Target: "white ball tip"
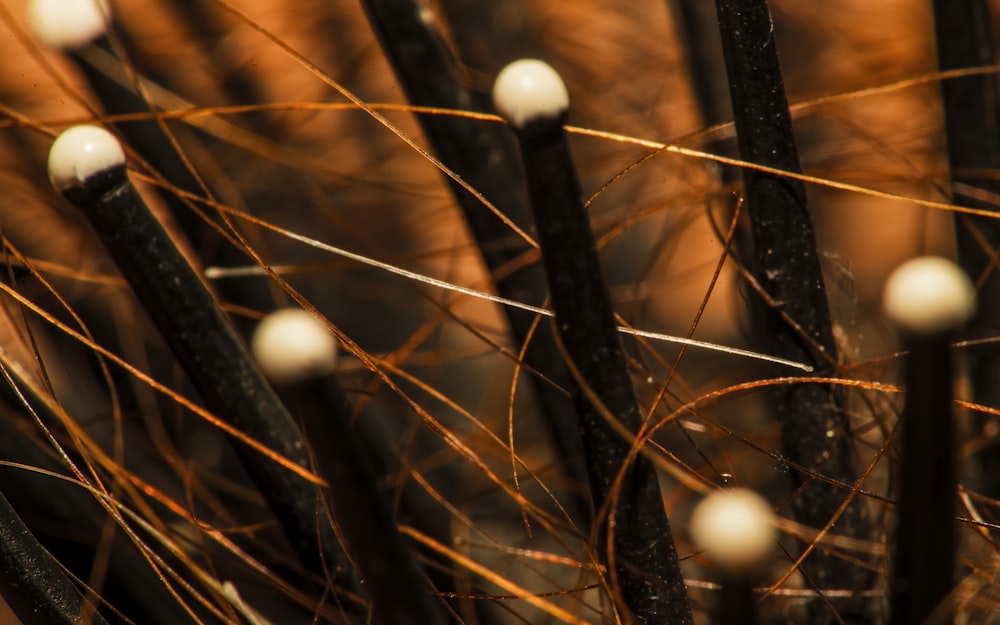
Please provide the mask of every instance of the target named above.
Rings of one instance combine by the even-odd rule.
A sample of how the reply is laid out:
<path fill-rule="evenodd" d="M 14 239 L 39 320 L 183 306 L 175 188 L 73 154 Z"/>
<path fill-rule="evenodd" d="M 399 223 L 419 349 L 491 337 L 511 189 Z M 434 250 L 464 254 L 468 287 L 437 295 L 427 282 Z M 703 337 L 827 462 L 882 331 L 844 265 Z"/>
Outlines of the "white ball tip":
<path fill-rule="evenodd" d="M 337 358 L 337 342 L 326 326 L 307 311 L 295 308 L 289 308 L 270 313 L 256 328 L 251 339 L 251 350 L 258 365 L 267 378 L 277 384 L 291 384 L 327 374 L 334 370 Z"/>
<path fill-rule="evenodd" d="M 775 543 L 774 528 L 775 516 L 769 504 L 755 492 L 740 488 L 716 490 L 706 497 L 696 506 L 691 519 L 691 535 L 696 545 L 720 568 L 730 573 L 746 573 L 763 561 Z"/>
<path fill-rule="evenodd" d="M 58 191 L 63 192 L 69 189 L 85 187 L 86 181 L 97 174 L 125 164 L 126 160 L 124 151 L 120 143 L 114 135 L 100 127 L 85 125 L 73 127 L 63 132 L 54 142 L 49 152 L 48 167 L 50 179 Z"/>
<path fill-rule="evenodd" d="M 523 128 L 529 123 L 544 119 L 553 119 L 562 115 L 568 110 L 569 104 L 568 92 L 559 74 L 550 66 L 542 61 L 534 59 L 522 59 L 507 65 L 499 74 L 493 86 L 493 99 L 496 110 L 512 125 L 517 128 Z"/>
<path fill-rule="evenodd" d="M 106 0 L 33 0 L 28 6 L 28 21 L 37 38 L 47 46 L 60 49 L 77 49 L 105 34 L 110 13 Z"/>
<path fill-rule="evenodd" d="M 883 294 L 883 308 L 889 319 L 901 330 L 920 335 L 928 335 L 957 329 L 972 316 L 976 307 L 975 288 L 965 273 L 954 263 L 943 258 L 927 256 L 913 259 L 903 264 L 892 273 L 885 286 Z"/>

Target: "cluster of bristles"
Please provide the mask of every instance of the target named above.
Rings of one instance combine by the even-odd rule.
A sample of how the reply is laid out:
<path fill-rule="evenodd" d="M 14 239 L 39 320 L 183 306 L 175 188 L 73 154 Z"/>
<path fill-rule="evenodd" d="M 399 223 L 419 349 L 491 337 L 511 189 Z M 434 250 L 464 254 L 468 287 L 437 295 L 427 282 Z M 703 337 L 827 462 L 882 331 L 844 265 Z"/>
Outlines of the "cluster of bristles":
<path fill-rule="evenodd" d="M 338 486 L 355 480 L 343 459 L 294 457 L 298 423 L 306 438 L 345 434 L 347 425 L 324 423 L 324 406 L 307 416 L 285 409 L 286 393 L 300 393 L 305 385 L 335 384 L 338 344 L 332 325 L 310 306 L 287 308 L 269 314 L 260 322 L 247 347 L 226 321 L 197 271 L 187 263 L 129 181 L 126 152 L 114 134 L 98 126 L 86 125 L 69 128 L 56 139 L 49 156 L 49 175 L 56 189 L 84 211 L 212 411 L 232 429 L 252 431 L 257 447 L 248 456 L 270 449 L 279 459 L 247 460 L 253 479 L 299 488 L 308 485 L 310 461 L 336 503 Z M 717 572 L 722 588 L 717 614 L 733 614 L 734 604 L 748 623 L 754 619 L 754 585 L 761 580 L 759 567 L 769 559 L 778 541 L 774 507 L 758 494 L 744 488 L 727 487 L 708 494 L 692 512 L 689 535 Z M 566 179 L 570 195 L 580 204 L 565 157 L 563 127 L 570 110 L 568 91 L 557 73 L 541 60 L 527 59 L 511 63 L 496 77 L 492 104 L 519 138 L 534 207 L 539 214 L 568 194 L 545 196 L 545 192 Z M 960 268 L 940 257 L 923 257 L 904 264 L 889 279 L 884 292 L 884 314 L 899 331 L 915 367 L 928 367 L 928 355 L 946 353 L 954 335 L 975 310 L 975 289 Z M 439 608 L 434 605 L 411 558 L 399 569 L 389 571 L 380 554 L 353 554 L 359 573 L 371 589 L 374 614 L 385 622 L 402 622 L 406 614 L 441 617 Z M 39 38 L 50 45 L 70 49 L 85 45 L 103 33 L 108 21 L 107 7 L 95 0 L 33 3 L 31 16 Z M 369 523 L 387 533 L 377 537 L 392 549 L 406 550 L 401 534 L 390 519 L 349 518 L 342 512 L 336 521 L 347 545 L 355 545 L 353 532 L 370 531 Z M 296 494 L 270 504 L 300 523 L 309 516 Z M 923 380 L 936 380 L 935 397 L 951 398 L 951 379 L 930 372 Z M 628 609 L 636 589 L 624 567 L 617 572 Z M 892 580 L 893 589 L 904 588 L 918 571 L 901 568 Z M 542 253 L 551 277 L 564 272 L 542 240 Z M 902 516 L 900 532 L 918 542 L 934 539 L 906 526 L 913 519 Z M 270 433 L 267 423 L 277 416 L 292 432 Z M 165 264 L 183 271 L 169 280 L 154 272 Z M 130 233 L 123 234 L 115 216 L 125 210 Z M 903 447 L 903 458 L 921 457 L 924 449 Z M 928 512 L 950 521 L 954 514 L 946 507 Z M 158 243 L 141 250 L 134 242 L 146 236 Z M 253 394 L 251 407 L 246 397 L 232 397 L 232 387 Z M 553 303 L 557 325 L 568 316 Z M 918 487 L 903 482 L 904 499 Z M 371 488 L 376 483 L 365 476 L 357 483 Z M 323 551 L 323 538 L 307 548 Z M 167 260 L 146 253 L 174 255 Z M 913 515 L 924 514 L 917 503 Z M 583 388 L 590 386 L 583 370 Z M 372 513 L 387 516 L 388 508 Z M 939 420 L 949 415 L 929 415 Z"/>

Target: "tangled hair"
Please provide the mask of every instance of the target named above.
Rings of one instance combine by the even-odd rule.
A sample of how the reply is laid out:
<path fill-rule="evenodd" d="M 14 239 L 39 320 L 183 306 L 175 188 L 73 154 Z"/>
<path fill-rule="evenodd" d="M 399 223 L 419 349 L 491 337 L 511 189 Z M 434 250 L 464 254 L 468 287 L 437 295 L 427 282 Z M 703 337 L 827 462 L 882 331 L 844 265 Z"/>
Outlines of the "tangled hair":
<path fill-rule="evenodd" d="M 766 623 L 888 623 L 901 460 L 893 441 L 902 406 L 899 342 L 881 312 L 882 287 L 892 269 L 916 255 L 957 256 L 956 227 L 974 232 L 989 257 L 989 228 L 955 217 L 956 193 L 995 207 L 991 163 L 959 180 L 950 164 L 941 86 L 962 79 L 939 73 L 932 5 L 904 1 L 768 2 L 829 311 L 832 362 L 806 361 L 775 352 L 760 316 L 785 304 L 761 298 L 760 278 L 796 268 L 758 269 L 742 176 L 744 170 L 714 8 L 692 1 L 437 0 L 418 5 L 422 21 L 436 34 L 465 99 L 460 107 L 417 102 L 408 79 L 433 85 L 435 74 L 403 77 L 364 3 L 305 0 L 111 0 L 106 37 L 67 51 L 42 44 L 23 0 L 0 1 L 0 236 L 4 274 L 0 282 L 0 492 L 79 590 L 87 616 L 125 623 L 364 623 L 382 616 L 355 541 L 382 542 L 384 535 L 352 535 L 343 514 L 365 527 L 365 511 L 344 510 L 322 465 L 340 449 L 311 435 L 305 389 L 277 389 L 304 432 L 307 485 L 317 501 L 304 544 L 321 545 L 305 556 L 246 461 L 239 432 L 224 431 L 225 415 L 209 404 L 82 213 L 51 187 L 45 163 L 53 139 L 69 126 L 94 123 L 123 140 L 131 181 L 213 295 L 241 341 L 274 309 L 305 308 L 339 339 L 335 376 L 345 440 L 356 445 L 372 473 L 370 505 L 387 511 L 442 623 L 648 622 L 626 601 L 628 569 L 608 553 L 607 522 L 629 480 L 624 471 L 605 501 L 593 494 L 595 456 L 550 415 L 551 404 L 589 403 L 603 389 L 579 375 L 552 319 L 547 291 L 508 292 L 503 281 L 542 265 L 514 134 L 494 112 L 490 96 L 496 74 L 516 58 L 541 58 L 559 72 L 570 96 L 567 136 L 616 325 L 794 360 L 803 367 L 626 333 L 619 334 L 642 425 L 610 437 L 655 472 L 695 622 L 710 622 L 724 581 L 694 544 L 688 522 L 694 505 L 711 490 L 737 485 L 760 493 L 775 510 L 776 546 L 754 572 L 758 617 Z M 965 410 L 955 422 L 959 492 L 955 582 L 945 611 L 958 622 L 995 623 L 995 494 L 984 453 L 1000 431 L 988 410 Z M 835 389 L 824 409 L 841 417 L 846 474 L 798 457 L 776 415 L 775 389 L 796 389 L 804 376 Z M 436 128 L 465 124 L 496 140 L 495 176 L 514 183 L 489 193 L 441 151 Z M 562 379 L 530 358 L 508 300 L 522 302 L 527 337 L 547 336 Z M 800 503 L 825 489 L 859 522 L 854 532 L 832 516 L 803 517 Z M 512 221 L 489 243 L 477 233 L 474 212 L 494 209 Z M 959 366 L 961 400 L 991 406 Z M 998 335 L 988 323 L 969 336 L 987 344 Z M 985 261 L 972 282 L 988 285 L 992 266 Z"/>

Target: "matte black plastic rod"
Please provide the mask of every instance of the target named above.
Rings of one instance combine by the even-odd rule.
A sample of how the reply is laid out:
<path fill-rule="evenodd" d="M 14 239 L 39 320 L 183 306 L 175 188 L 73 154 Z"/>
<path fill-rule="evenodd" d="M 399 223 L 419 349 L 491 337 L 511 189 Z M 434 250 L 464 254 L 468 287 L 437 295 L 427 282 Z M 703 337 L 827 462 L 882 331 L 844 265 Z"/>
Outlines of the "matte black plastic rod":
<path fill-rule="evenodd" d="M 720 575 L 720 590 L 714 603 L 713 622 L 719 625 L 754 625 L 758 622 L 756 600 L 753 591 L 753 585 L 769 552 L 773 550 L 776 540 L 774 533 L 774 514 L 768 503 L 758 493 L 742 488 L 734 488 L 714 491 L 697 504 L 691 517 L 690 532 L 695 544 L 703 551 Z"/>
<path fill-rule="evenodd" d="M 609 298 L 604 282 L 593 236 L 563 126 L 568 116 L 568 96 L 560 76 L 546 63 L 528 59 L 509 64 L 497 78 L 494 88 L 494 104 L 518 137 L 550 291 L 555 324 L 569 364 L 579 373 L 574 392 L 594 501 L 599 509 L 607 504 L 614 517 L 612 544 L 605 544 L 607 526 L 597 530 L 603 558 L 613 553 L 613 570 L 621 592 L 619 608 L 630 610 L 635 623 L 651 625 L 661 623 L 692 624 L 692 615 L 655 469 L 649 459 L 639 454 L 626 469 L 625 464 L 632 446 L 607 419 L 613 418 L 630 431 L 637 432 L 642 423 Z M 624 468 L 624 476 L 616 493 L 612 488 L 616 479 Z"/>
<path fill-rule="evenodd" d="M 30 530 L 60 563 L 79 577 L 85 577 L 94 560 L 95 548 L 108 514 L 88 492 L 79 486 L 41 474 L 5 467 L 0 477 L 3 493 Z M 110 554 L 108 581 L 101 591 L 102 598 L 136 622 L 164 625 L 174 625 L 190 620 L 190 615 L 164 585 L 148 562 L 133 544 L 117 546 Z M 18 365 L 3 363 L 4 371 L 0 380 L 0 401 L 15 413 L 26 413 L 25 404 L 30 405 L 32 413 L 23 415 L 28 421 L 36 417 L 54 431 L 63 431 L 62 422 L 51 407 L 54 400 L 41 392 L 39 386 Z M 49 445 L 26 435 L 11 421 L 0 423 L 0 457 L 7 461 L 58 473 L 65 473 L 67 467 L 42 450 Z M 204 623 L 211 625 L 220 621 L 192 601 L 188 605 Z M 74 527 L 73 538 L 66 539 L 64 527 Z M 68 542 L 78 549 L 59 549 Z"/>
<path fill-rule="evenodd" d="M 456 63 L 421 0 L 364 0 L 362 4 L 386 54 L 411 104 L 461 110 L 481 110 L 482 105 L 460 80 Z M 515 166 L 516 152 L 508 139 L 499 134 L 495 125 L 459 117 L 422 115 L 418 119 L 439 159 L 475 188 L 516 224 L 525 229 L 531 222 L 531 215 L 521 194 L 522 180 Z M 520 347 L 532 336 L 523 359 L 530 368 L 541 373 L 560 389 L 534 375 L 530 376 L 551 439 L 560 457 L 558 461 L 569 480 L 583 484 L 586 480 L 582 459 L 582 444 L 574 422 L 572 402 L 561 389 L 569 388 L 570 378 L 555 343 L 550 324 L 542 322 L 531 336 L 536 317 L 532 313 L 504 307 L 515 340 Z M 476 241 L 499 295 L 506 298 L 539 306 L 543 305 L 547 287 L 542 269 L 536 262 L 511 272 L 512 265 L 521 261 L 534 250 L 475 198 L 449 178 L 449 185 Z M 576 514 L 582 519 L 590 518 L 591 502 L 575 499 Z"/>
<path fill-rule="evenodd" d="M 150 105 L 130 84 L 123 84 L 88 60 L 95 52 L 115 60 L 115 51 L 106 32 L 111 13 L 82 19 L 66 31 L 65 22 L 52 12 L 66 9 L 51 3 L 35 0 L 31 6 L 33 28 L 44 43 L 63 51 L 76 66 L 107 114 L 152 113 Z M 157 121 L 150 119 L 117 124 L 116 129 L 130 146 L 157 172 L 169 183 L 186 192 L 200 196 L 204 194 L 201 184 L 184 161 Z M 167 205 L 180 228 L 199 254 L 210 254 L 210 261 L 223 265 L 240 265 L 246 263 L 246 255 L 227 242 L 198 216 L 183 200 L 169 190 L 158 188 L 158 193 Z M 226 299 L 256 310 L 268 310 L 274 306 L 268 290 L 255 281 L 232 281 L 220 285 L 222 294 Z M 122 64 L 122 79 L 128 79 Z M 95 2 L 92 10 L 98 10 Z"/>
<path fill-rule="evenodd" d="M 957 498 L 953 426 L 953 389 L 955 369 L 950 343 L 955 334 L 974 312 L 976 304 L 974 287 L 959 267 L 943 258 L 923 257 L 906 262 L 890 276 L 884 291 L 884 307 L 888 319 L 899 329 L 903 345 L 908 351 L 904 365 L 905 402 L 901 418 L 901 466 L 899 504 L 896 513 L 898 528 L 895 544 L 891 583 L 891 624 L 896 625 L 914 625 L 930 622 L 945 624 L 951 622 L 955 606 L 945 602 L 954 586 L 957 541 L 955 522 Z"/>
<path fill-rule="evenodd" d="M 825 288 L 804 186 L 800 181 L 746 169 L 743 174 L 746 211 L 749 215 L 754 258 L 748 262 L 754 277 L 778 307 L 771 308 L 759 297 L 751 301 L 751 312 L 757 317 L 760 348 L 816 366 L 818 374 L 830 373 L 837 358 Z M 773 33 L 773 24 L 765 0 L 716 0 L 740 155 L 743 160 L 792 172 L 801 171 Z M 777 387 L 773 395 L 773 409 L 781 425 L 784 452 L 790 460 L 843 483 L 853 484 L 857 478 L 849 420 L 840 388 L 819 384 L 796 384 Z M 795 472 L 792 485 L 800 491 L 793 503 L 798 522 L 821 529 L 834 517 L 848 492 Z M 869 572 L 817 549 L 805 563 L 805 570 L 820 589 L 865 589 L 872 583 Z M 837 521 L 838 532 L 848 536 L 869 538 L 869 524 L 863 502 L 852 504 Z M 870 620 L 871 608 L 860 600 L 832 601 L 844 620 Z M 834 618 L 825 605 L 813 601 L 813 622 L 820 623 Z M 797 324 L 802 333 L 784 319 L 783 314 Z"/>
<path fill-rule="evenodd" d="M 313 462 L 330 486 L 324 491 L 333 517 L 345 541 L 351 560 L 357 564 L 372 602 L 372 621 L 378 625 L 431 625 L 444 622 L 441 612 L 433 603 L 430 584 L 423 578 L 411 552 L 405 544 L 378 484 L 374 464 L 376 455 L 359 437 L 359 431 L 350 427 L 353 407 L 332 375 L 336 366 L 337 341 L 320 321 L 303 309 L 284 309 L 270 314 L 259 324 L 252 337 L 251 346 L 254 357 L 281 397 L 299 419 L 312 451 Z"/>
<path fill-rule="evenodd" d="M 20 515 L 24 523 L 48 552 L 59 562 L 60 570 L 71 570 L 79 579 L 85 579 L 94 562 L 96 549 L 107 514 L 83 488 L 47 476 L 27 475 L 21 469 L 5 468 L 0 473 L 0 483 L 4 483 L 4 494 Z M 165 586 L 146 559 L 133 544 L 116 544 L 108 561 L 108 575 L 100 592 L 101 600 L 123 613 L 134 622 L 155 625 L 174 625 L 191 621 L 191 616 Z M 23 435 L 4 429 L 0 445 L 4 460 L 56 472 L 61 469 L 34 441 L 24 439 Z M 191 599 L 187 604 L 206 625 L 222 622 Z M 7 566 L 0 563 L 0 568 L 7 570 Z"/>
<path fill-rule="evenodd" d="M 1000 169 L 1000 95 L 995 74 L 991 73 L 946 79 L 941 84 L 947 151 L 952 181 L 951 200 L 960 205 L 999 212 L 995 203 L 966 193 L 969 187 L 995 194 L 1000 193 L 1000 184 L 994 176 Z M 1000 269 L 991 265 L 993 256 L 1000 247 L 1000 219 L 955 213 L 955 228 L 959 264 L 978 285 L 978 310 L 966 328 L 964 337 L 972 339 L 997 336 L 1000 331 Z M 942 71 L 994 65 L 996 61 L 992 27 L 993 17 L 985 0 L 935 0 L 933 4 L 939 66 Z M 991 342 L 965 348 L 973 399 L 983 405 L 1000 408 L 1000 345 Z M 993 434 L 991 443 L 980 451 L 977 458 L 981 488 L 987 496 L 1000 499 L 1000 439 Z M 983 430 L 995 420 L 978 417 L 980 434 L 988 436 Z M 992 249 L 983 250 L 983 242 Z"/>
<path fill-rule="evenodd" d="M 51 147 L 48 169 L 56 189 L 83 211 L 211 411 L 250 438 L 303 468 L 309 464 L 298 427 L 254 364 L 247 349 L 216 304 L 214 298 L 143 201 L 127 177 L 124 152 L 114 135 L 94 126 L 78 126 L 65 131 Z M 233 444 L 247 471 L 269 503 L 301 560 L 316 574 L 324 574 L 323 557 L 332 567 L 344 559 L 326 523 L 317 523 L 317 488 L 301 476 L 235 439 Z M 316 535 L 323 531 L 323 541 Z"/>
<path fill-rule="evenodd" d="M 111 12 L 92 18 L 96 23 L 87 28 L 88 19 L 81 19 L 78 24 L 79 32 L 70 37 L 63 29 L 55 30 L 55 25 L 63 25 L 60 16 L 51 14 L 57 8 L 51 3 L 35 1 L 31 6 L 33 28 L 37 36 L 45 43 L 64 52 L 76 66 L 107 114 L 150 113 L 150 107 L 130 86 L 122 84 L 86 61 L 83 51 L 90 47 L 98 48 L 114 59 L 114 51 L 106 32 L 106 19 L 111 20 Z M 201 187 L 178 155 L 155 120 L 118 124 L 117 130 L 167 181 L 190 193 L 201 194 Z M 204 224 L 173 194 L 163 191 L 162 196 L 187 230 L 204 230 Z"/>
<path fill-rule="evenodd" d="M 85 603 L 83 594 L 24 524 L 6 498 L 0 493 L 0 594 L 23 625 L 78 625 Z M 96 611 L 88 622 L 98 625 L 107 625 L 107 621 Z"/>

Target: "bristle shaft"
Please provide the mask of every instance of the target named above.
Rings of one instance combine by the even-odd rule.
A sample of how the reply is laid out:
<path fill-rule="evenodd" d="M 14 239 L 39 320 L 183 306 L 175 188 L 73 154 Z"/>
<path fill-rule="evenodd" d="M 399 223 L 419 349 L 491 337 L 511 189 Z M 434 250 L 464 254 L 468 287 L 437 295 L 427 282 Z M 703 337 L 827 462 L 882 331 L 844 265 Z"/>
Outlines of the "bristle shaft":
<path fill-rule="evenodd" d="M 575 395 L 595 506 L 614 515 L 612 543 L 604 548 L 613 555 L 615 585 L 637 624 L 669 623 L 684 625 L 694 621 L 654 466 L 643 454 L 629 460 L 631 444 L 608 419 L 617 419 L 618 425 L 635 434 L 642 424 L 608 293 L 605 287 L 593 233 L 581 199 L 580 187 L 560 118 L 535 121 L 517 132 L 549 286 L 555 326 L 567 360 L 574 371 Z M 624 470 L 624 476 L 616 489 L 619 472 Z"/>
<path fill-rule="evenodd" d="M 301 467 L 309 466 L 298 428 L 251 359 L 247 349 L 217 305 L 215 299 L 143 201 L 122 167 L 98 194 L 75 199 L 121 271 L 208 406 L 220 418 L 240 430 L 243 434 Z M 269 501 L 302 561 L 316 573 L 324 573 L 323 556 L 331 565 L 343 558 L 327 529 L 324 541 L 317 539 L 316 486 L 234 438 L 234 446 L 249 474 Z"/>
<path fill-rule="evenodd" d="M 774 306 L 757 296 L 751 302 L 751 314 L 756 317 L 757 348 L 830 371 L 838 359 L 821 266 L 804 186 L 801 181 L 744 168 L 744 204 L 749 215 L 753 252 L 750 270 Z M 795 173 L 802 173 L 773 32 L 774 26 L 766 0 L 716 0 L 741 160 Z M 857 479 L 850 425 L 841 388 L 823 384 L 797 384 L 777 388 L 772 395 L 773 410 L 781 425 L 783 450 L 795 463 L 850 485 Z M 792 503 L 798 521 L 813 527 L 822 527 L 835 515 L 839 515 L 838 530 L 850 536 L 866 537 L 871 533 L 862 503 L 840 510 L 848 492 L 796 472 L 792 476 L 797 493 Z M 839 558 L 816 551 L 805 563 L 805 568 L 820 588 L 865 588 L 874 580 L 867 571 Z M 835 622 L 828 606 L 813 601 L 815 622 Z M 839 609 L 859 611 L 859 622 L 870 622 L 869 610 L 853 600 Z"/>

